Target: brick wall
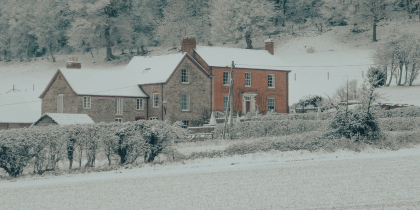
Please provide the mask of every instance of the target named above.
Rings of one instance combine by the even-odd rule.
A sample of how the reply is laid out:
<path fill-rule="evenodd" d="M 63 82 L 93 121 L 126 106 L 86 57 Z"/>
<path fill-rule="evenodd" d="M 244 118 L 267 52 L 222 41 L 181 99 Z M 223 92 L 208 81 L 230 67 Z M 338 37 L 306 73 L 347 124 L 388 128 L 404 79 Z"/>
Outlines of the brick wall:
<path fill-rule="evenodd" d="M 243 103 L 242 92 L 252 92 L 257 93 L 255 100 L 255 104 L 261 112 L 266 113 L 268 109 L 268 98 L 275 98 L 276 102 L 276 113 L 288 113 L 288 95 L 287 72 L 268 70 L 242 69 L 235 68 L 234 73 L 234 111 L 243 114 L 244 108 Z M 214 87 L 214 102 L 215 100 L 214 109 L 216 111 L 223 111 L 223 96 L 227 96 L 229 91 L 229 86 L 223 86 L 223 72 L 227 71 L 230 72 L 231 68 L 225 68 L 213 67 L 212 72 L 213 73 L 215 82 Z M 276 84 L 274 89 L 268 88 L 268 74 L 275 74 Z M 251 87 L 245 87 L 245 72 L 251 73 L 252 79 Z"/>

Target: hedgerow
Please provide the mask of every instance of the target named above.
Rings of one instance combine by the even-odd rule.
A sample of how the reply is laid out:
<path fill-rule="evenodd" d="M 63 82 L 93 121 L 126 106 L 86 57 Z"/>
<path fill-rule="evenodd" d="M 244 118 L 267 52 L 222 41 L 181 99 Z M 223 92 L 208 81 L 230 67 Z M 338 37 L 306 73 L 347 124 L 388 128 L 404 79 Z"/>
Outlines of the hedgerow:
<path fill-rule="evenodd" d="M 319 121 L 313 120 L 266 120 L 262 121 L 247 121 L 236 123 L 231 127 L 228 126 L 228 130 L 229 138 L 232 139 L 250 138 L 257 137 L 284 136 L 286 135 L 299 134 L 311 131 L 322 130 L 327 126 L 329 122 L 320 120 Z M 224 125 L 222 124 L 217 124 L 215 130 L 215 137 L 220 138 L 222 137 Z"/>
<path fill-rule="evenodd" d="M 85 167 L 95 167 L 95 163 L 98 153 L 104 153 L 111 165 L 111 156 L 118 156 L 121 164 L 133 163 L 141 154 L 144 158 L 144 162 L 152 162 L 156 157 L 163 152 L 172 151 L 168 148 L 171 141 L 181 138 L 185 138 L 186 130 L 181 127 L 182 123 L 178 122 L 172 125 L 168 122 L 156 121 L 135 121 L 137 122 L 117 123 L 103 123 L 79 125 L 36 127 L 0 131 L 0 168 L 4 169 L 10 176 L 15 177 L 22 173 L 23 169 L 29 165 L 33 165 L 33 173 L 41 174 L 47 171 L 52 171 L 56 170 L 58 161 L 66 159 L 69 160 L 71 170 L 73 160 L 77 155 L 79 162 L 79 167 L 82 167 L 81 162 L 84 153 L 88 159 Z"/>

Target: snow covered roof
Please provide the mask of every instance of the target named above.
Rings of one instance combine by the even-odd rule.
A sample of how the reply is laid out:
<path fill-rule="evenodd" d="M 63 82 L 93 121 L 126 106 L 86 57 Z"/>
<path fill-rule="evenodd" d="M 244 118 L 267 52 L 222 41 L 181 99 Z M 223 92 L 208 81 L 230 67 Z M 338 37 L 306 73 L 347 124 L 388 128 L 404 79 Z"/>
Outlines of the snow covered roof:
<path fill-rule="evenodd" d="M 230 67 L 233 60 L 236 68 L 242 68 L 261 69 L 276 70 L 280 70 L 289 71 L 284 69 L 285 63 L 277 56 L 272 55 L 266 50 L 257 50 L 245 49 L 222 47 L 215 47 L 201 46 L 197 46 L 195 50 L 206 62 L 209 66 L 222 67 Z"/>
<path fill-rule="evenodd" d="M 162 83 L 166 82 L 186 54 L 179 53 L 173 54 L 158 56 L 135 56 L 129 63 L 125 69 L 126 72 L 134 72 L 137 76 L 136 80 L 138 84 L 147 84 Z"/>
<path fill-rule="evenodd" d="M 32 123 L 36 121 L 41 115 L 41 108 L 42 100 L 38 99 L 39 93 L 31 91 L 29 92 L 13 92 L 6 94 L 0 95 L 0 123 Z"/>
<path fill-rule="evenodd" d="M 33 125 L 35 125 L 45 117 L 47 116 L 51 118 L 51 119 L 59 125 L 63 125 L 80 124 L 90 124 L 95 122 L 86 114 L 80 114 L 60 113 L 46 113 L 38 119 Z"/>
<path fill-rule="evenodd" d="M 74 91 L 79 95 L 88 95 L 111 96 L 143 97 L 148 97 L 138 86 L 136 79 L 138 75 L 122 70 L 112 70 L 72 69 L 68 69 L 64 68 L 60 70 Z"/>

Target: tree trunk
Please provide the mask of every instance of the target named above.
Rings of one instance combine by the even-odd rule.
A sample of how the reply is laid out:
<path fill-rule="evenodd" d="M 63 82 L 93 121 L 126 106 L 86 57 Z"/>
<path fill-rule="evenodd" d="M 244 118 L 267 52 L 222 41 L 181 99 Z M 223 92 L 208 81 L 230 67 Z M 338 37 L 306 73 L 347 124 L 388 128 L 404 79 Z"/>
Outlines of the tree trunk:
<path fill-rule="evenodd" d="M 405 80 L 403 84 L 401 85 L 404 86 L 405 86 L 407 82 L 408 74 L 408 65 L 406 64 L 404 64 L 405 68 L 405 74 L 406 72 L 405 76 Z"/>
<path fill-rule="evenodd" d="M 82 152 L 83 152 L 82 148 L 80 148 L 79 155 L 79 168 L 81 168 L 82 156 Z"/>
<path fill-rule="evenodd" d="M 283 14 L 282 27 L 285 27 L 285 23 L 286 15 L 285 16 L 286 10 L 286 6 L 287 0 L 283 0 Z"/>
<path fill-rule="evenodd" d="M 245 35 L 245 38 L 247 45 L 246 49 L 253 49 L 251 37 L 251 31 L 247 31 Z"/>
<path fill-rule="evenodd" d="M 52 62 L 55 62 L 55 56 L 54 58 L 52 51 L 52 47 L 50 43 L 49 48 L 50 54 L 52 58 Z"/>
<path fill-rule="evenodd" d="M 114 59 L 114 57 L 112 53 L 112 44 L 110 34 L 110 26 L 109 26 L 105 28 L 105 32 L 106 48 L 106 56 L 105 60 L 108 61 L 110 61 Z"/>
<path fill-rule="evenodd" d="M 90 49 L 90 52 L 93 59 L 94 57 L 92 51 Z"/>
<path fill-rule="evenodd" d="M 139 51 L 139 47 L 137 47 L 137 54 L 138 56 L 140 52 Z"/>
<path fill-rule="evenodd" d="M 109 167 L 111 164 L 111 162 L 110 155 L 107 155 L 108 163 Z"/>
<path fill-rule="evenodd" d="M 373 36 L 372 40 L 373 42 L 377 42 L 376 33 L 377 21 L 378 23 L 377 19 L 377 15 L 374 15 L 373 28 Z"/>
<path fill-rule="evenodd" d="M 389 86 L 392 80 L 392 79 L 394 72 L 394 61 L 392 61 L 391 65 L 390 74 L 390 78 L 388 84 L 385 85 L 388 86 Z"/>
<path fill-rule="evenodd" d="M 399 77 L 397 82 L 397 86 L 401 86 L 402 77 L 403 75 L 402 70 L 403 64 L 404 63 L 400 62 L 399 69 Z"/>
<path fill-rule="evenodd" d="M 412 84 L 416 77 L 415 73 L 416 74 L 415 66 L 416 67 L 415 63 L 413 63 L 411 72 L 410 77 L 409 86 L 412 86 Z"/>

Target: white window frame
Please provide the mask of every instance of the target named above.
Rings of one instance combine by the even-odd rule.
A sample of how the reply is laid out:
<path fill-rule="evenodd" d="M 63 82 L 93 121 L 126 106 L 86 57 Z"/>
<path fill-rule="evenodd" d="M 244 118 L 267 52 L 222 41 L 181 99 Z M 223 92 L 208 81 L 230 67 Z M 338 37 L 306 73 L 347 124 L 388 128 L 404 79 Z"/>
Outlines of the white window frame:
<path fill-rule="evenodd" d="M 189 125 L 189 121 L 185 120 L 182 120 L 183 126 L 181 127 L 187 128 Z"/>
<path fill-rule="evenodd" d="M 122 123 L 122 118 L 114 118 L 114 121 L 117 122 Z"/>
<path fill-rule="evenodd" d="M 149 120 L 158 120 L 158 117 L 150 117 Z"/>
<path fill-rule="evenodd" d="M 223 96 L 223 100 L 224 110 L 225 112 L 227 110 L 229 106 L 228 101 L 229 103 L 229 99 L 228 96 Z"/>
<path fill-rule="evenodd" d="M 123 113 L 123 98 L 115 98 L 115 115 L 122 115 Z"/>
<path fill-rule="evenodd" d="M 153 108 L 158 108 L 159 106 L 159 93 L 153 93 Z"/>
<path fill-rule="evenodd" d="M 189 84 L 190 82 L 189 77 L 190 79 L 189 69 L 181 69 L 181 83 L 184 84 Z M 185 75 L 184 73 L 185 70 Z M 185 82 L 184 80 L 185 78 Z"/>
<path fill-rule="evenodd" d="M 276 110 L 275 111 L 276 107 L 276 102 L 275 98 L 268 98 L 267 105 L 268 103 L 268 111 L 270 112 L 272 109 L 274 113 Z M 274 101 L 274 105 L 272 106 L 275 108 L 271 109 L 270 108 L 270 99 Z"/>
<path fill-rule="evenodd" d="M 182 94 L 181 97 L 181 110 L 184 111 L 190 111 L 190 95 L 186 94 Z"/>
<path fill-rule="evenodd" d="M 57 96 L 57 113 L 64 113 L 64 94 L 60 94 L 58 95 Z"/>
<path fill-rule="evenodd" d="M 223 85 L 226 86 L 230 86 L 231 74 L 231 72 L 223 72 Z M 226 80 L 225 81 L 225 77 L 226 73 L 228 75 Z"/>
<path fill-rule="evenodd" d="M 267 78 L 268 78 L 268 88 L 275 88 L 276 86 L 275 78 L 275 74 L 269 74 Z M 271 77 L 271 87 L 270 84 L 270 75 Z"/>
<path fill-rule="evenodd" d="M 137 98 L 136 101 L 136 110 L 144 110 L 144 102 L 142 98 Z"/>
<path fill-rule="evenodd" d="M 245 72 L 245 87 L 251 87 L 252 85 L 252 74 L 248 72 Z M 249 75 L 249 78 L 247 78 L 247 75 Z M 249 83 L 250 84 L 247 84 L 247 80 Z"/>
<path fill-rule="evenodd" d="M 87 96 L 84 96 L 83 99 L 83 109 L 91 109 L 91 97 Z"/>

